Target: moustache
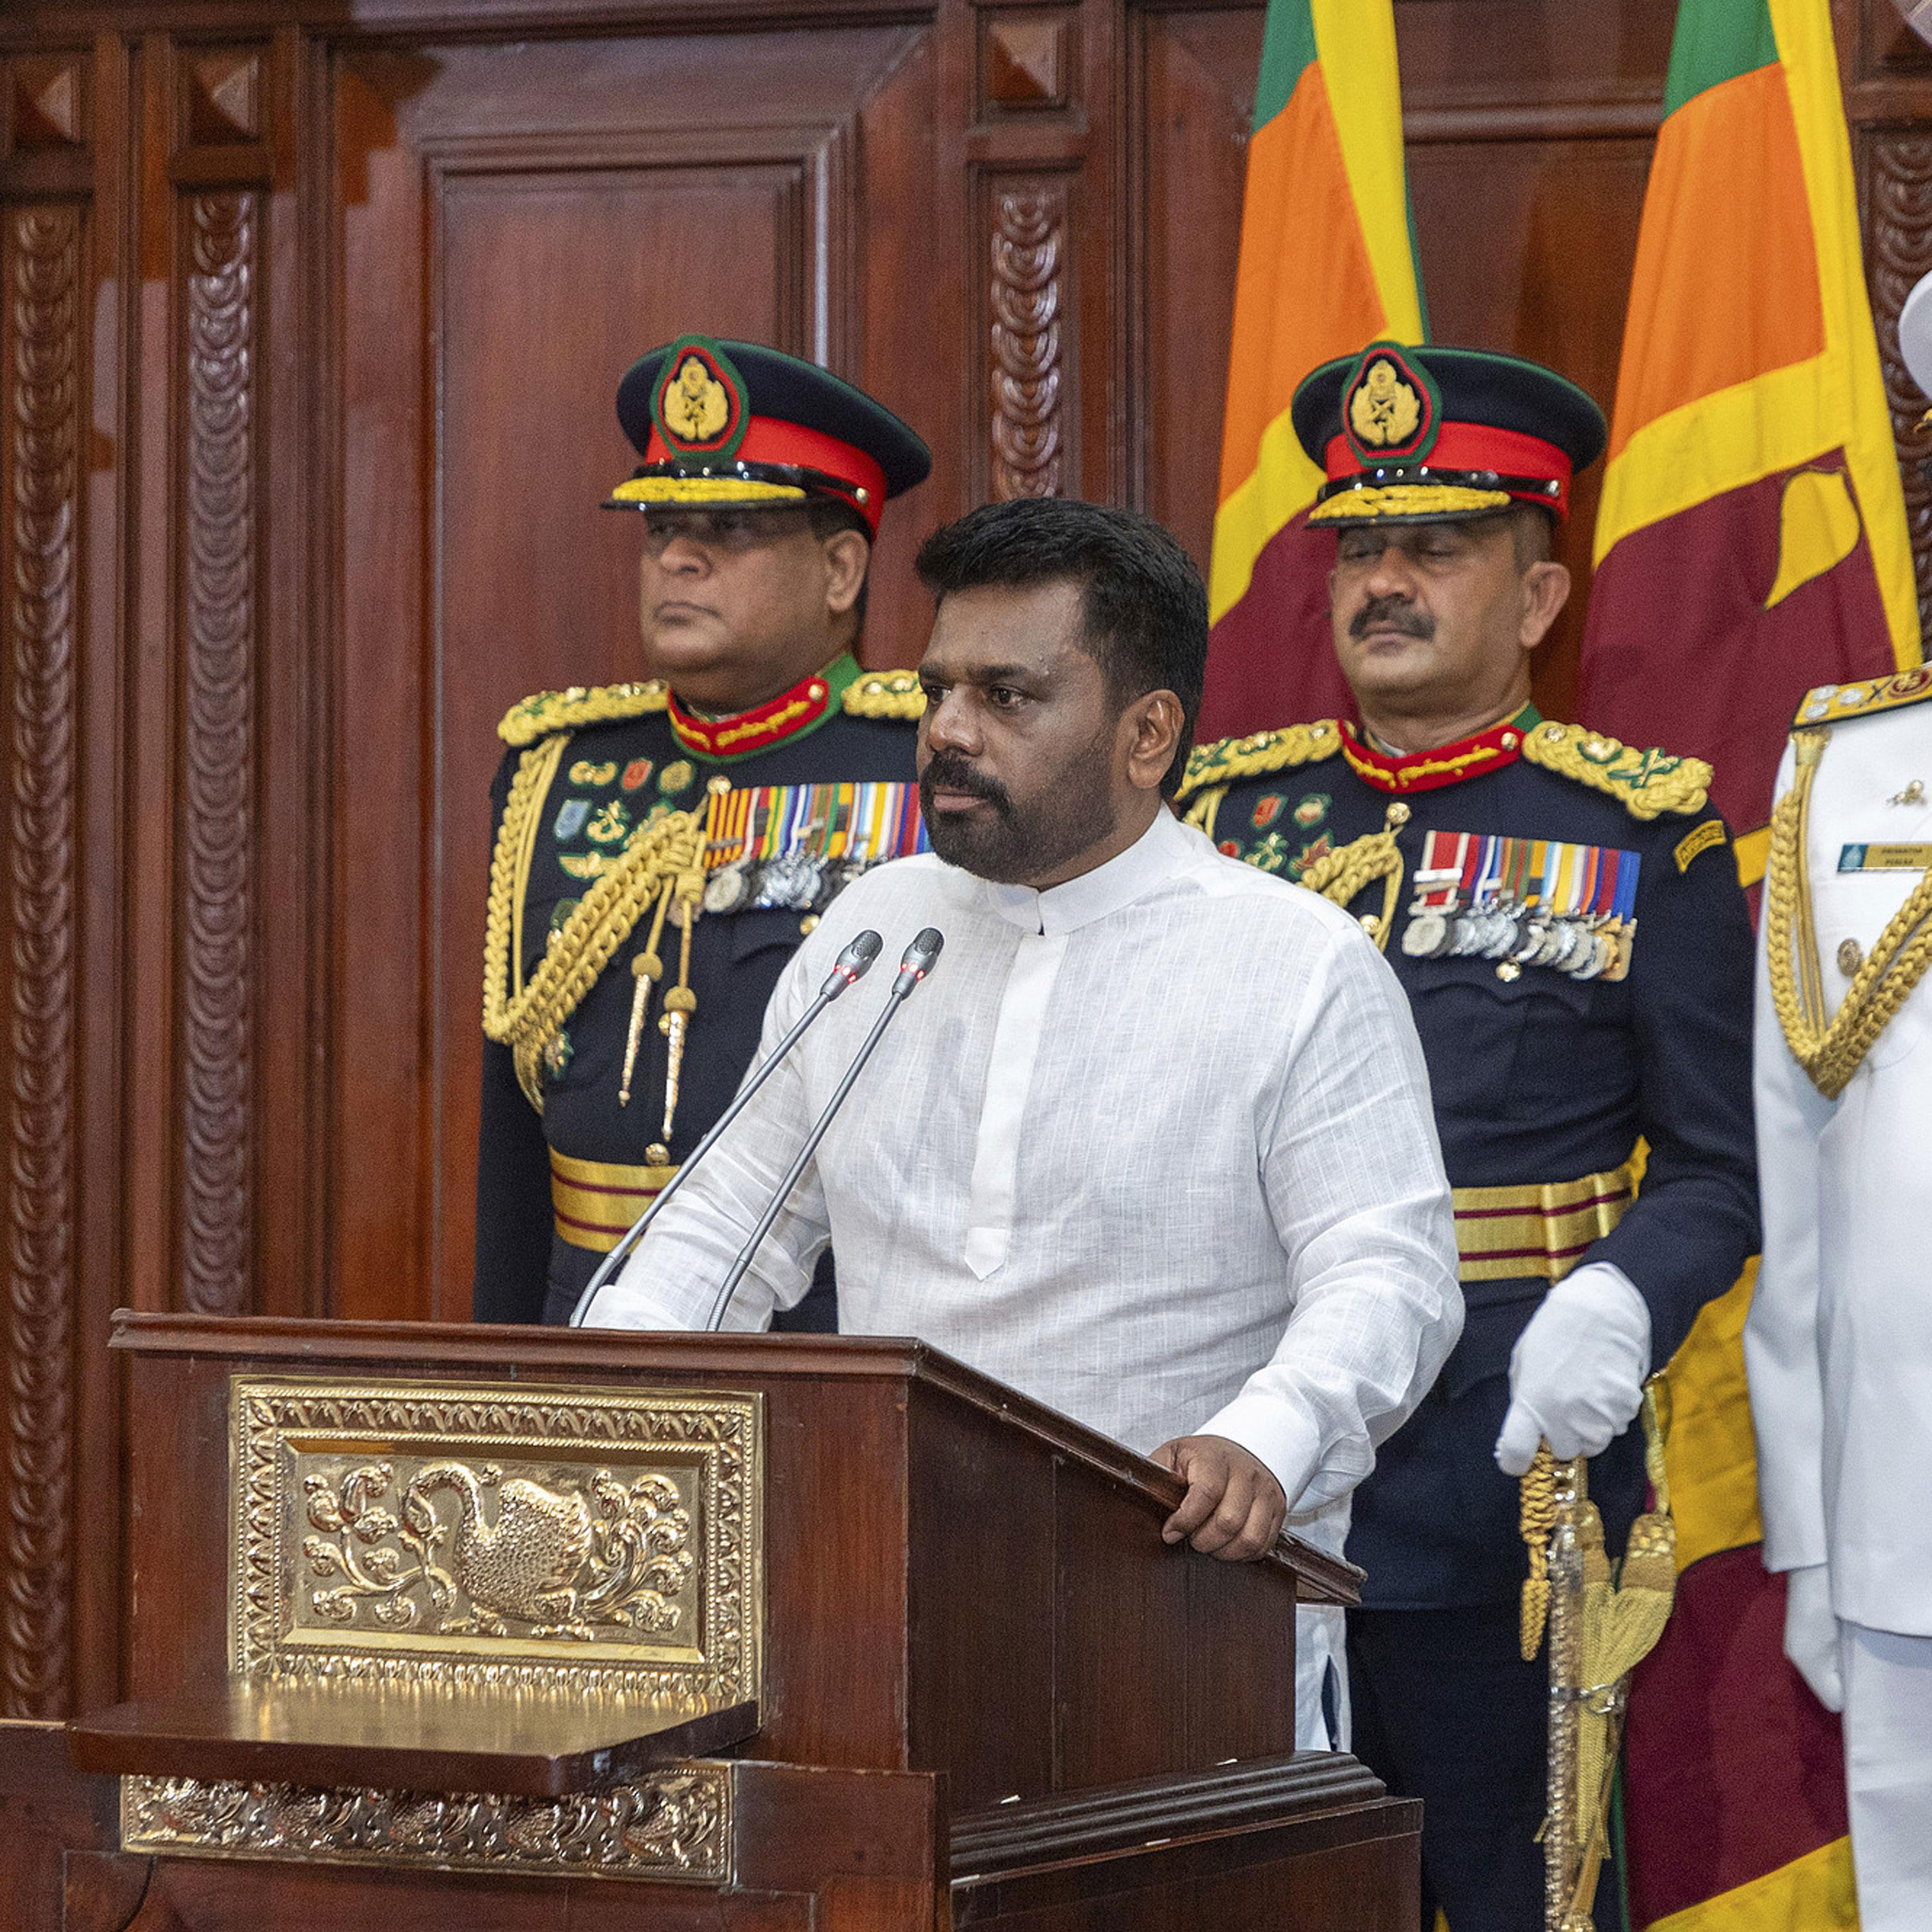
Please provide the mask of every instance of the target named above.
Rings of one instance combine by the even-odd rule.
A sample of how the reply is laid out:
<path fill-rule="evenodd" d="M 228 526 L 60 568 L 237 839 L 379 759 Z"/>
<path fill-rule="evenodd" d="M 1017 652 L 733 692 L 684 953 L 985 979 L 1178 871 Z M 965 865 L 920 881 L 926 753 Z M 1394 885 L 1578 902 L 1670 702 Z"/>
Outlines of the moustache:
<path fill-rule="evenodd" d="M 1370 598 L 1349 622 L 1349 634 L 1358 641 L 1372 628 L 1390 629 L 1426 641 L 1432 638 L 1436 626 L 1432 616 L 1414 607 L 1406 598 L 1394 596 Z"/>
<path fill-rule="evenodd" d="M 932 757 L 918 778 L 922 809 L 930 814 L 932 794 L 940 790 L 962 793 L 986 801 L 1004 814 L 1010 811 L 1010 796 L 1006 788 L 998 782 L 975 770 L 957 754 L 943 752 Z"/>

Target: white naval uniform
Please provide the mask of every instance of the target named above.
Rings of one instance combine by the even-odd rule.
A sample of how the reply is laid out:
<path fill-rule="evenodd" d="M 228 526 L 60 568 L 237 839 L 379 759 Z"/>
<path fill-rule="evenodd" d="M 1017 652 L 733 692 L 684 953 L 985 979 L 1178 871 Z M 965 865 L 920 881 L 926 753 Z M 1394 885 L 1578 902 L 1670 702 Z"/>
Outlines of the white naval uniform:
<path fill-rule="evenodd" d="M 1832 1611 L 1840 1622 L 1852 1847 L 1863 1932 L 1923 1932 L 1932 1925 L 1932 974 L 1910 992 L 1835 1101 L 1825 1100 L 1791 1054 L 1772 1007 L 1760 938 L 1754 1079 L 1764 1232 L 1762 1264 L 1744 1339 L 1757 1448 L 1766 1566 L 1777 1572 L 1827 1564 Z M 1859 964 L 1924 872 L 1839 870 L 1847 846 L 1932 844 L 1932 700 L 1834 720 L 1813 782 L 1804 854 L 1827 1012 L 1835 1012 Z M 1780 797 L 1792 784 L 1794 754 L 1788 748 L 1777 782 Z M 1820 707 L 1814 693 L 1798 722 Z"/>
<path fill-rule="evenodd" d="M 1134 847 L 1093 872 L 1046 892 L 989 884 L 928 855 L 878 867 L 839 896 L 778 984 L 766 1015 L 765 1049 L 795 1020 L 848 940 L 870 926 L 886 940 L 880 971 L 829 1011 L 661 1216 L 634 1258 L 584 1317 L 592 1325 L 686 1328 L 704 1322 L 715 1289 L 878 1011 L 888 962 L 922 926 L 943 931 L 945 952 L 881 1046 L 743 1282 L 725 1326 L 754 1330 L 803 1294 L 828 1240 L 838 1254 L 842 1329 L 916 1336 L 1143 1452 L 1187 1433 L 1216 1432 L 1254 1453 L 1282 1482 L 1297 1533 L 1340 1556 L 1352 1489 L 1434 1379 L 1460 1330 L 1462 1310 L 1449 1196 L 1432 1120 L 1426 1071 L 1406 1001 L 1390 968 L 1352 919 L 1317 896 L 1228 859 L 1164 809 Z M 1296 1686 L 1302 1738 L 1324 1743 L 1322 1687 L 1330 1660 L 1342 1687 L 1338 1612 L 1303 1622 Z"/>

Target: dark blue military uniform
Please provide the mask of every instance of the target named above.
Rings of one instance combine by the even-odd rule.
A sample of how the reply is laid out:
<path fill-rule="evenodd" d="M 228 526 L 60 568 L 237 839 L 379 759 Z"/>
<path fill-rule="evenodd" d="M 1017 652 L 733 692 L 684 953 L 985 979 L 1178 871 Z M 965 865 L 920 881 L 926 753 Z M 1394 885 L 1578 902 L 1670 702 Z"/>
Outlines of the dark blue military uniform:
<path fill-rule="evenodd" d="M 1757 1230 L 1749 1076 L 1751 935 L 1727 833 L 1705 803 L 1700 768 L 1543 722 L 1526 710 L 1459 781 L 1425 789 L 1386 788 L 1408 761 L 1376 758 L 1334 722 L 1204 748 L 1195 754 L 1180 807 L 1228 853 L 1291 878 L 1336 862 L 1330 854 L 1390 830 L 1402 868 L 1387 930 L 1390 872 L 1374 877 L 1345 902 L 1376 928 L 1408 998 L 1428 1064 L 1445 1167 L 1457 1196 L 1468 1318 L 1439 1380 L 1355 1493 L 1348 1556 L 1366 1570 L 1364 1614 L 1351 1614 L 1355 1750 L 1398 1790 L 1424 1794 L 1446 1830 L 1430 1844 L 1432 1864 L 1466 1863 L 1534 1910 L 1533 1922 L 1502 1909 L 1484 1925 L 1539 1923 L 1546 1673 L 1516 1656 L 1517 1602 L 1528 1561 L 1519 1530 L 1519 1484 L 1498 1468 L 1492 1452 L 1508 1403 L 1510 1352 L 1555 1275 L 1586 1259 L 1621 1268 L 1649 1307 L 1653 1363 L 1667 1361 L 1706 1302 L 1730 1287 L 1756 1244 Z M 1415 884 L 1432 832 L 1522 842 L 1517 851 L 1567 846 L 1577 872 L 1586 854 L 1630 854 L 1639 862 L 1626 971 L 1616 980 L 1478 952 L 1421 957 L 1405 944 L 1424 896 Z M 1632 1428 L 1590 1464 L 1590 1486 L 1615 1552 L 1646 1499 L 1641 1432 Z M 1495 1198 L 1527 1187 L 1550 1191 L 1558 1213 L 1494 1212 Z M 1640 1192 L 1626 1207 L 1616 1178 L 1642 1142 L 1648 1151 Z M 1520 955 L 1534 935 L 1520 916 L 1488 941 Z M 1442 747 L 1428 762 L 1454 762 L 1467 746 Z"/>
<path fill-rule="evenodd" d="M 1326 892 L 1371 930 L 1406 990 L 1430 1070 L 1436 1118 L 1455 1201 L 1466 1325 L 1440 1378 L 1355 1492 L 1348 1555 L 1366 1570 L 1364 1609 L 1348 1620 L 1354 1749 L 1397 1793 L 1424 1798 L 1424 1924 L 1441 1904 L 1456 1932 L 1541 1932 L 1547 1667 L 1519 1654 L 1519 1594 L 1528 1570 L 1518 1484 L 1494 1460 L 1509 1400 L 1511 1351 L 1553 1282 L 1586 1262 L 1620 1269 L 1648 1306 L 1653 1366 L 1666 1363 L 1705 1304 L 1730 1288 L 1758 1240 L 1750 1071 L 1751 936 L 1726 827 L 1707 806 L 1708 767 L 1540 718 L 1528 706 L 1470 738 L 1405 757 L 1334 719 L 1202 748 L 1192 758 L 1181 808 L 1228 853 Z M 1308 522 L 1348 532 L 1338 569 L 1374 572 L 1390 548 L 1426 556 L 1424 544 L 1382 528 L 1566 512 L 1573 475 L 1601 452 L 1606 430 L 1593 400 L 1551 370 L 1484 351 L 1378 344 L 1312 372 L 1296 392 L 1292 421 L 1304 452 L 1327 472 Z M 1590 1463 L 1589 1486 L 1615 1554 L 1645 1498 L 1641 1432 L 1631 1429 Z M 1427 564 L 1408 564 L 1346 614 L 1349 625 L 1434 639 Z"/>
<path fill-rule="evenodd" d="M 923 698 L 910 673 L 867 674 L 847 655 L 752 710 L 722 717 L 686 710 L 660 682 L 542 694 L 513 708 L 500 728 L 508 748 L 494 787 L 494 833 L 485 954 L 484 1051 L 478 1157 L 475 1312 L 481 1320 L 566 1322 L 596 1267 L 722 1114 L 756 1052 L 766 1002 L 783 968 L 836 892 L 868 866 L 922 849 L 913 752 Z M 642 461 L 607 504 L 721 544 L 744 538 L 766 512 L 805 512 L 821 536 L 849 528 L 875 538 L 884 502 L 925 478 L 931 458 L 921 440 L 883 406 L 819 368 L 759 345 L 690 335 L 646 353 L 620 383 L 616 413 Z M 781 1326 L 835 1326 L 829 1255 L 814 1292 Z"/>
<path fill-rule="evenodd" d="M 1751 934 L 1728 838 L 1689 761 L 1636 754 L 1525 712 L 1513 722 L 1520 744 L 1450 784 L 1392 792 L 1382 776 L 1408 761 L 1375 759 L 1372 783 L 1349 760 L 1340 724 L 1311 746 L 1306 727 L 1196 752 L 1180 806 L 1228 853 L 1292 878 L 1335 849 L 1383 830 L 1392 805 L 1402 871 L 1385 952 L 1408 994 L 1428 1064 L 1446 1171 L 1460 1197 L 1471 1190 L 1568 1184 L 1623 1169 L 1641 1139 L 1649 1150 L 1640 1192 L 1612 1230 L 1562 1262 L 1609 1262 L 1624 1270 L 1649 1306 L 1654 1364 L 1667 1361 L 1706 1301 L 1730 1286 L 1755 1245 L 1757 1229 L 1749 1084 Z M 1498 1472 L 1492 1454 L 1507 1404 L 1509 1353 L 1557 1265 L 1546 1255 L 1525 1258 L 1522 1273 L 1465 1280 L 1465 1332 L 1436 1386 L 1355 1495 L 1348 1555 L 1366 1570 L 1366 1604 L 1406 1610 L 1514 1601 L 1526 1571 L 1516 1482 Z M 1618 980 L 1479 954 L 1419 958 L 1406 947 L 1426 838 L 1431 831 L 1560 842 L 1584 853 L 1630 852 L 1640 862 L 1628 970 Z M 1641 1438 L 1631 1430 L 1592 1464 L 1591 1486 L 1614 1549 L 1644 1499 Z M 1357 914 L 1378 920 L 1389 894 L 1377 878 L 1348 901 Z M 1522 740 L 1557 748 L 1587 779 L 1521 755 Z M 1466 1248 L 1481 1248 L 1485 1222 L 1465 1217 L 1458 1227 Z M 1218 785 L 1216 766 L 1250 774 Z"/>
<path fill-rule="evenodd" d="M 642 1016 L 627 1103 L 619 1103 L 637 982 L 631 963 L 646 947 L 655 904 L 634 922 L 568 1015 L 530 1042 L 532 1088 L 520 1084 L 512 1043 L 486 1038 L 479 1152 L 475 1304 L 479 1319 L 566 1322 L 603 1254 L 720 1114 L 756 1052 L 765 1004 L 780 973 L 831 896 L 863 862 L 843 858 L 760 890 L 754 875 L 727 910 L 715 885 L 694 924 L 688 983 L 694 993 L 671 1134 L 662 1133 L 670 1047 L 661 1009 L 663 988 L 679 979 L 680 935 L 668 919 L 657 949 L 665 970 Z M 597 879 L 621 856 L 632 834 L 679 812 L 709 818 L 717 784 L 741 796 L 773 788 L 850 787 L 850 806 L 897 815 L 878 826 L 871 862 L 917 848 L 913 744 L 922 698 L 910 673 L 861 675 L 849 660 L 822 682 L 831 701 L 820 724 L 723 763 L 677 739 L 660 685 L 544 695 L 514 710 L 503 726 L 510 743 L 493 788 L 496 848 L 503 846 L 506 809 L 520 769 L 549 775 L 511 826 L 511 851 L 529 844 L 521 870 L 501 877 L 500 922 L 520 926 L 521 983 L 528 986 Z M 807 1320 L 829 1326 L 830 1302 L 818 1296 Z"/>

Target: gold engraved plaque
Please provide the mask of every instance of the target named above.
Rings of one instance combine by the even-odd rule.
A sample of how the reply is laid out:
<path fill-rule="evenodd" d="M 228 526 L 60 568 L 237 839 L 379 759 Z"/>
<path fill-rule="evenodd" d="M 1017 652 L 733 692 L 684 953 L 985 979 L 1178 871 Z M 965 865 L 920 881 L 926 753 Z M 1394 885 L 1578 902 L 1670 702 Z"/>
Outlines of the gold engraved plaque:
<path fill-rule="evenodd" d="M 252 1682 L 527 1688 L 736 1703 L 758 1696 L 762 1640 L 762 1404 L 760 1397 L 610 1388 L 343 1382 L 236 1375 L 231 1384 L 230 1670 Z"/>
<path fill-rule="evenodd" d="M 122 1780 L 122 1844 L 127 1852 L 518 1874 L 724 1882 L 730 1877 L 732 1786 L 728 1765 L 689 1762 L 595 1793 L 553 1799 L 322 1788 L 129 1776 Z"/>

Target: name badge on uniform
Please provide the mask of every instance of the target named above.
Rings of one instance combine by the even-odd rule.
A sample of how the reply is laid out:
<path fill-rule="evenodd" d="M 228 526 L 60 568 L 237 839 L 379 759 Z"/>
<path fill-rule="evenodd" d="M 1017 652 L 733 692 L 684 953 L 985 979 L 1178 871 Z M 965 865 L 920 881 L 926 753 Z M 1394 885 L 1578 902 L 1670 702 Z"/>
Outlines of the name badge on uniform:
<path fill-rule="evenodd" d="M 1498 976 L 1513 981 L 1526 965 L 1552 967 L 1576 980 L 1621 980 L 1628 972 L 1636 923 L 1634 909 L 1641 862 L 1636 853 L 1551 841 L 1432 831 L 1426 838 L 1402 949 L 1411 958 L 1476 957 L 1496 960 Z"/>
<path fill-rule="evenodd" d="M 1932 866 L 1932 843 L 1870 843 L 1844 844 L 1841 848 L 1837 868 L 1840 874 L 1883 872 L 1923 871 Z"/>

